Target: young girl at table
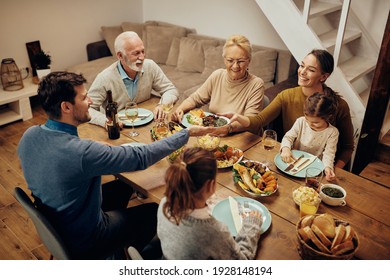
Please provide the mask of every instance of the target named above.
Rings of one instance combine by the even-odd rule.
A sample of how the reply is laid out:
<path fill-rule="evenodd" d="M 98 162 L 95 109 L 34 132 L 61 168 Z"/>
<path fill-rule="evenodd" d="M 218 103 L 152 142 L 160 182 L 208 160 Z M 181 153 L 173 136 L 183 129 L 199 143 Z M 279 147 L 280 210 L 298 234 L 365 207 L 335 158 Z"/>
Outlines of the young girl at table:
<path fill-rule="evenodd" d="M 338 129 L 330 124 L 331 119 L 333 118 L 337 108 L 337 94 L 329 88 L 325 88 L 323 93 L 315 93 L 306 99 L 304 107 L 304 116 L 297 119 L 292 127 L 284 136 L 281 143 L 281 147 L 280 151 L 282 160 L 289 163 L 293 157 L 291 149 L 294 149 L 307 152 L 319 157 L 323 161 L 326 178 L 329 182 L 335 179 L 334 166 L 334 162 L 339 134 Z"/>
<path fill-rule="evenodd" d="M 210 215 L 207 203 L 208 198 L 215 193 L 216 185 L 217 164 L 213 153 L 198 147 L 186 149 L 181 157 L 181 161 L 173 164 L 169 167 L 165 175 L 166 187 L 165 197 L 161 200 L 158 212 L 158 227 L 157 232 L 160 239 L 163 253 L 163 258 L 170 259 L 253 259 L 256 253 L 262 222 L 261 214 L 257 211 L 252 211 L 242 218 L 243 224 L 242 228 L 234 239 L 226 226 Z"/>

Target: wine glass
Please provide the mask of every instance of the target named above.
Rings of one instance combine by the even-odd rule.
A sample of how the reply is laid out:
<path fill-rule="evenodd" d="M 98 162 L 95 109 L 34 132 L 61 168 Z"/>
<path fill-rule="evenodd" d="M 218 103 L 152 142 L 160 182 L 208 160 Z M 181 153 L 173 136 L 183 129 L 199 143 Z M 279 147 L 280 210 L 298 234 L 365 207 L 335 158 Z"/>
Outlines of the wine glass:
<path fill-rule="evenodd" d="M 139 133 L 135 131 L 134 126 L 134 122 L 138 117 L 138 107 L 136 103 L 137 102 L 127 102 L 125 108 L 125 114 L 132 124 L 132 130 L 128 135 L 133 137 L 139 135 Z"/>
<path fill-rule="evenodd" d="M 263 142 L 263 146 L 266 151 L 269 151 L 273 150 L 277 142 L 277 135 L 276 131 L 269 129 L 268 129 L 264 131 L 262 140 Z M 269 167 L 270 165 L 270 163 L 268 159 L 268 152 L 267 153 L 267 159 L 265 163 L 264 164 Z"/>
<path fill-rule="evenodd" d="M 169 116 L 170 112 L 172 109 L 174 104 L 173 102 L 169 100 L 168 102 L 164 101 L 166 102 L 163 101 L 162 106 L 163 111 L 165 114 L 165 119 L 168 120 L 169 120 Z"/>
<path fill-rule="evenodd" d="M 306 186 L 312 188 L 318 192 L 320 187 L 323 175 L 322 169 L 321 169 L 314 167 L 310 167 L 306 169 L 306 176 L 305 183 L 306 181 Z"/>

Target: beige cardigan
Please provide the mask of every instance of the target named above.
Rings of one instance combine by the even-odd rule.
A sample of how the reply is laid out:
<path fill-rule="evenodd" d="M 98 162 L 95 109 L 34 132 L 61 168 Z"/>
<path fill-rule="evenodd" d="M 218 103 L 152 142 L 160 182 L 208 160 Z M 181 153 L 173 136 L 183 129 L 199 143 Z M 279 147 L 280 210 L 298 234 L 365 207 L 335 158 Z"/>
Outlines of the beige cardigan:
<path fill-rule="evenodd" d="M 118 103 L 118 110 L 124 109 L 126 102 L 130 101 L 127 91 L 117 68 L 118 61 L 117 61 L 99 73 L 88 91 L 88 95 L 92 100 L 93 104 L 89 107 L 89 112 L 92 118 L 90 122 L 104 127 L 106 122 L 106 117 L 104 113 L 104 109 L 107 104 L 106 90 L 111 89 L 112 91 L 113 100 Z M 145 59 L 141 76 L 138 82 L 138 90 L 134 101 L 140 103 L 151 98 L 151 95 L 159 95 L 166 99 L 177 101 L 179 94 L 176 88 L 166 76 L 161 69 L 153 60 Z"/>

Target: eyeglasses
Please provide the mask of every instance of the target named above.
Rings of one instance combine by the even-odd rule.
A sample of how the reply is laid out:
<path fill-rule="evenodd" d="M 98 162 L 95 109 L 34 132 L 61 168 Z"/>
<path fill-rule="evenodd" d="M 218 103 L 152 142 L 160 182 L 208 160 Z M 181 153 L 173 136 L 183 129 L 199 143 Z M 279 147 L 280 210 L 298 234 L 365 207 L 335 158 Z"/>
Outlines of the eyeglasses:
<path fill-rule="evenodd" d="M 234 65 L 236 63 L 240 66 L 244 65 L 249 59 L 250 58 L 244 58 L 236 59 L 226 58 L 226 57 L 224 58 L 226 62 L 230 65 Z"/>

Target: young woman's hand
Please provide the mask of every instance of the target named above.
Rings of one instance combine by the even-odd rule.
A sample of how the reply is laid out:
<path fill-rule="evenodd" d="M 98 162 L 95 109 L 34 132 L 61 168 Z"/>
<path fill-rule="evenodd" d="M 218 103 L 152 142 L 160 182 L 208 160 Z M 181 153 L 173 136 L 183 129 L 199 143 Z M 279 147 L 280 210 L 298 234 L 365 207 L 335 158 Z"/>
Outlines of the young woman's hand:
<path fill-rule="evenodd" d="M 334 172 L 331 168 L 327 167 L 325 169 L 325 177 L 327 181 L 334 181 L 336 178 L 336 176 Z"/>
<path fill-rule="evenodd" d="M 179 109 L 176 110 L 176 111 L 171 114 L 171 118 L 173 122 L 174 121 L 180 123 L 181 123 L 181 121 L 183 117 L 184 113 L 183 110 Z"/>

